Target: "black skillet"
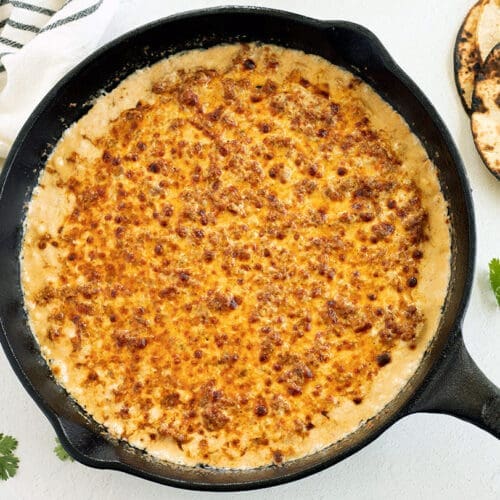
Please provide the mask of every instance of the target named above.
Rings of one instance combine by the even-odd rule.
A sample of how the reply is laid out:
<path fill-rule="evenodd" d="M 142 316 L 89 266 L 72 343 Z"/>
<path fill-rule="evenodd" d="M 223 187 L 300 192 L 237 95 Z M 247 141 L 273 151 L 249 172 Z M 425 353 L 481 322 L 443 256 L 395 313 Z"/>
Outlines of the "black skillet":
<path fill-rule="evenodd" d="M 359 25 L 341 21 L 320 21 L 285 12 L 258 8 L 234 8 L 228 7 L 186 13 L 161 20 L 129 33 L 99 50 L 67 75 L 45 98 L 28 120 L 13 146 L 0 179 L 0 298 L 1 340 L 9 361 L 28 392 L 50 420 L 66 449 L 79 461 L 90 466 L 120 470 L 161 483 L 189 489 L 230 490 L 259 488 L 287 482 L 317 472 L 349 456 L 373 440 L 398 419 L 415 412 L 433 412 L 448 413 L 473 423 L 500 439 L 500 392 L 478 369 L 465 349 L 460 329 L 472 283 L 475 244 L 474 221 L 470 191 L 462 162 L 447 129 L 429 101 L 392 59 L 375 36 Z M 125 443 L 109 440 L 97 424 L 82 411 L 54 381 L 27 324 L 20 284 L 19 257 L 26 206 L 45 161 L 66 127 L 89 110 L 93 96 L 112 89 L 125 76 L 166 56 L 183 50 L 241 41 L 259 41 L 273 43 L 319 55 L 336 64 L 344 67 L 367 82 L 406 119 L 438 167 L 442 189 L 448 203 L 452 241 L 452 273 L 439 331 L 417 372 L 402 392 L 381 412 L 347 438 L 310 456 L 277 466 L 238 471 L 212 469 L 206 466 L 184 467 L 156 461 Z"/>

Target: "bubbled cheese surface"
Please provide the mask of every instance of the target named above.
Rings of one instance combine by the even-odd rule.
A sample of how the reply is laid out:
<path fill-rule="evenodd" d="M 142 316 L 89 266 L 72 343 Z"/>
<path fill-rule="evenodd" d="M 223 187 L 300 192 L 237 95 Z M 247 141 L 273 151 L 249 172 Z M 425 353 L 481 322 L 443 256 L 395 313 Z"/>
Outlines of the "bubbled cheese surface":
<path fill-rule="evenodd" d="M 185 464 L 203 463 L 219 467 L 252 467 L 291 460 L 331 444 L 351 432 L 391 401 L 411 377 L 436 329 L 448 282 L 450 245 L 446 209 L 433 164 L 401 118 L 361 80 L 318 57 L 273 46 L 252 44 L 221 46 L 177 55 L 130 76 L 108 95 L 99 98 L 90 112 L 64 134 L 48 162 L 28 209 L 22 260 L 22 279 L 30 325 L 55 376 L 77 402 L 113 436 L 147 450 L 155 457 Z"/>

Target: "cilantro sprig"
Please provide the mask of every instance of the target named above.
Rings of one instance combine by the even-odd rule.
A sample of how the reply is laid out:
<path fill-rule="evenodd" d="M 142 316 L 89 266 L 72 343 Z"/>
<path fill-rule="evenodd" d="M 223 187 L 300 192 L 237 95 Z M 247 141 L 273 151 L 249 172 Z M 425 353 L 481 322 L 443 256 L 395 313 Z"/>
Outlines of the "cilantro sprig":
<path fill-rule="evenodd" d="M 16 439 L 10 436 L 0 433 L 0 480 L 6 480 L 14 476 L 17 472 L 19 461 L 18 457 L 13 453 L 17 447 L 18 443 Z"/>
<path fill-rule="evenodd" d="M 500 307 L 500 259 L 495 258 L 490 261 L 489 266 L 489 275 L 490 283 L 496 298 L 498 304 Z"/>
<path fill-rule="evenodd" d="M 56 437 L 55 439 L 56 445 L 54 448 L 54 452 L 58 458 L 62 461 L 74 461 L 74 460 L 67 452 L 63 447 L 58 438 Z"/>

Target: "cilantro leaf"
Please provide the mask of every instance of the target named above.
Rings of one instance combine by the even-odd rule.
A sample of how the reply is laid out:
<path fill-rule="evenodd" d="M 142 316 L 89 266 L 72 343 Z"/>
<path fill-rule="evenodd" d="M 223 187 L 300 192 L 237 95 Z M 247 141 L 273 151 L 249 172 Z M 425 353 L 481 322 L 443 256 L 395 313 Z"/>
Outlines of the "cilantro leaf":
<path fill-rule="evenodd" d="M 10 436 L 5 435 L 0 433 L 0 480 L 6 480 L 12 477 L 16 474 L 18 468 L 19 460 L 12 452 L 17 448 L 18 443 L 16 439 Z"/>
<path fill-rule="evenodd" d="M 11 454 L 0 456 L 0 480 L 6 480 L 12 477 L 16 474 L 18 468 L 19 460 L 15 455 Z"/>
<path fill-rule="evenodd" d="M 0 433 L 0 454 L 3 455 L 12 454 L 12 453 L 17 447 L 18 443 L 16 439 L 11 436 L 5 435 Z"/>
<path fill-rule="evenodd" d="M 490 261 L 489 266 L 489 277 L 491 286 L 496 297 L 497 302 L 500 307 L 500 259 L 495 258 Z"/>
<path fill-rule="evenodd" d="M 58 458 L 63 461 L 74 461 L 74 460 L 67 452 L 63 447 L 58 438 L 57 437 L 55 438 L 56 446 L 54 447 L 54 451 Z"/>

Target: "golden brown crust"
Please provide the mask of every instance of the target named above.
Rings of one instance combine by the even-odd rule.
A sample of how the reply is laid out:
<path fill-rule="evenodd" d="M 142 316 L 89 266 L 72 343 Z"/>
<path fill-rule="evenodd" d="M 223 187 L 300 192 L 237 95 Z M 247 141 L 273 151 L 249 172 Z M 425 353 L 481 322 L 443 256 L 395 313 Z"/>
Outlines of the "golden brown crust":
<path fill-rule="evenodd" d="M 406 142 L 400 143 L 371 121 L 369 88 L 339 69 L 335 80 L 313 78 L 296 63 L 297 53 L 289 51 L 295 70 L 283 64 L 287 52 L 273 47 L 251 45 L 232 52 L 231 60 L 218 67 L 185 67 L 151 81 L 149 97 L 122 111 L 94 137 L 88 137 L 90 152 L 64 149 L 64 138 L 44 174 L 39 190 L 48 185 L 62 205 L 50 218 L 59 222 L 42 226 L 36 216 L 37 195 L 30 208 L 24 250 L 23 282 L 32 324 L 41 325 L 34 330 L 56 376 L 111 433 L 165 457 L 187 463 L 205 462 L 216 466 L 243 466 L 276 463 L 308 453 L 355 429 L 372 412 L 356 413 L 370 398 L 373 383 L 411 348 L 422 354 L 435 321 L 418 299 L 423 262 L 441 245 L 447 250 L 449 241 L 430 241 L 428 188 L 434 197 L 436 180 L 424 153 L 415 167 L 431 187 L 423 188 L 408 175 Z M 387 403 L 408 378 L 405 370 L 381 401 Z M 46 279 L 41 285 L 32 274 L 45 266 Z M 334 430 L 338 418 L 339 432 L 326 440 L 320 429 Z M 447 281 L 443 284 L 433 309 L 437 316 Z M 346 427 L 340 424 L 344 411 L 352 411 L 353 417 Z M 444 226 L 443 199 L 435 207 Z"/>

